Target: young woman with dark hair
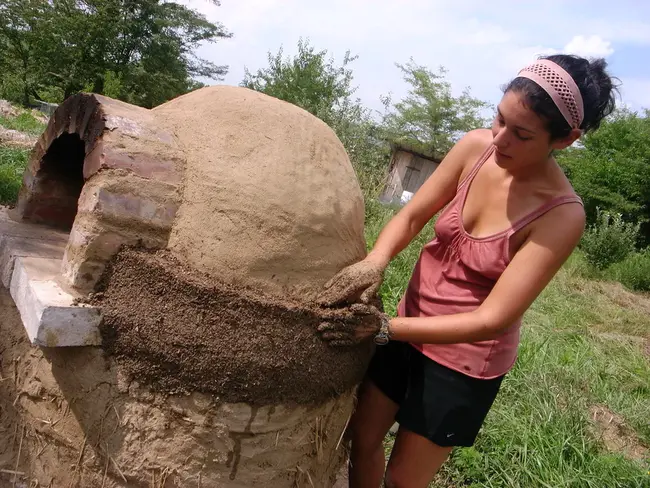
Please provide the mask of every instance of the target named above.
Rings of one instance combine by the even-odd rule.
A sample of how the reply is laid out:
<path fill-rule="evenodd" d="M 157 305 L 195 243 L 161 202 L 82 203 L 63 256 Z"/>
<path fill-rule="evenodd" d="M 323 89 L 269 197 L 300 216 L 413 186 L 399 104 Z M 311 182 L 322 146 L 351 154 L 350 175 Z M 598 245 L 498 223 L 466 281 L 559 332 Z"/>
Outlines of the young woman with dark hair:
<path fill-rule="evenodd" d="M 354 326 L 334 322 L 320 326 L 320 335 L 334 346 L 343 346 L 374 338 L 379 345 L 360 390 L 357 408 L 348 428 L 351 441 L 349 486 L 376 488 L 384 482 L 389 487 L 426 487 L 454 447 L 472 445 L 508 371 L 512 368 L 517 355 L 521 317 L 575 249 L 585 228 L 583 204 L 553 157 L 553 152 L 570 146 L 586 131 L 594 130 L 614 108 L 615 89 L 603 59 L 589 61 L 576 56 L 556 55 L 543 58 L 523 69 L 506 87 L 491 128 L 469 132 L 455 145 L 429 179 L 397 215 L 385 227 L 367 258 L 342 270 L 330 281 L 319 300 L 325 305 L 359 301 L 368 303 L 379 289 L 383 273 L 392 258 L 405 248 L 432 217 L 442 210 L 435 226 L 435 238 L 423 248 L 395 319 L 383 315 L 380 333 L 370 320 Z M 400 428 L 386 469 L 382 440 L 396 419 Z"/>

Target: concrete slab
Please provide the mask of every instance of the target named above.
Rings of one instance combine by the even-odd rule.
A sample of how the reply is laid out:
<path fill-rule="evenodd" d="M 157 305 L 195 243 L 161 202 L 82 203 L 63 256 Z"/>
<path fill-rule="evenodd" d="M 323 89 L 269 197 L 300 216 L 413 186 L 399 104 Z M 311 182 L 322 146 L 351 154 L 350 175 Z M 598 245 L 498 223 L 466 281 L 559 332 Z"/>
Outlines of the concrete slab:
<path fill-rule="evenodd" d="M 55 259 L 28 257 L 15 257 L 10 288 L 11 295 L 17 307 L 29 338 L 33 344 L 48 347 L 77 346 L 88 346 L 102 344 L 99 329 L 101 318 L 100 311 L 95 307 L 73 304 L 76 297 L 65 291 L 59 286 L 55 279 L 60 272 L 61 260 Z"/>
<path fill-rule="evenodd" d="M 33 239 L 50 241 L 67 242 L 69 233 L 64 231 L 41 225 L 13 220 L 11 217 L 15 212 L 7 207 L 0 206 L 0 235 L 10 237 L 20 237 Z"/>
<path fill-rule="evenodd" d="M 61 260 L 65 250 L 65 242 L 57 240 L 45 240 L 22 237 L 18 237 L 8 236 L 0 234 L 0 277 L 3 285 L 7 288 L 9 288 L 13 271 L 14 263 L 16 257 L 41 257 Z"/>
<path fill-rule="evenodd" d="M 14 221 L 10 217 L 11 210 L 0 206 L 0 282 L 8 288 L 18 310 L 30 340 L 35 345 L 50 347 L 101 345 L 99 329 L 101 318 L 100 312 L 97 308 L 84 305 L 73 305 L 77 296 L 74 291 L 65 289 L 59 284 L 62 260 L 69 235 L 65 232 L 40 225 Z"/>

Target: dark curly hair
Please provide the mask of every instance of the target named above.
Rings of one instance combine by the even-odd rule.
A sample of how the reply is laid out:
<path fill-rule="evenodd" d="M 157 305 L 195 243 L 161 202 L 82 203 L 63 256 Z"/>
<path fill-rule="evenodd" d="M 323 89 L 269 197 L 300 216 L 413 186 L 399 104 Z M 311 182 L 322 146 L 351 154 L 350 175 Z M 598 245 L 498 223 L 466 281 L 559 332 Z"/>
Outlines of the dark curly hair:
<path fill-rule="evenodd" d="M 615 79 L 606 72 L 607 62 L 602 58 L 590 60 L 574 55 L 552 55 L 539 58 L 549 60 L 557 64 L 570 74 L 580 90 L 584 106 L 584 118 L 580 128 L 585 132 L 597 129 L 604 118 L 614 111 L 617 92 L 617 86 L 614 82 Z M 568 135 L 571 130 L 570 126 L 545 90 L 530 79 L 518 77 L 510 82 L 505 88 L 504 93 L 511 91 L 524 95 L 527 106 L 545 120 L 552 139 L 559 139 Z"/>

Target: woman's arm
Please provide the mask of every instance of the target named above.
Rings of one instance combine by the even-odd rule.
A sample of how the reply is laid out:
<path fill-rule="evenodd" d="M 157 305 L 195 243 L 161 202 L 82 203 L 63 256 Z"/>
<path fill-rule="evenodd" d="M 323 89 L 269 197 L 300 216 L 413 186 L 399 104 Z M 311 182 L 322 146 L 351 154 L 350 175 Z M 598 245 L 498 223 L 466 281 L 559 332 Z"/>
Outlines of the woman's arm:
<path fill-rule="evenodd" d="M 375 245 L 366 258 L 341 270 L 325 285 L 323 290 L 315 299 L 320 305 L 330 307 L 341 303 L 361 301 L 368 304 L 375 296 L 381 285 L 385 268 L 395 255 L 402 251 L 421 230 L 428 221 L 455 195 L 458 183 L 470 162 L 476 160 L 487 147 L 492 135 L 486 130 L 475 130 L 465 135 L 451 150 L 433 173 L 405 206 L 382 230 Z"/>
<path fill-rule="evenodd" d="M 521 317 L 551 280 L 576 247 L 583 233 L 585 224 L 585 215 L 582 206 L 575 204 L 567 204 L 555 208 L 539 218 L 527 239 L 507 267 L 482 305 L 473 312 L 439 316 L 415 318 L 401 317 L 391 319 L 390 324 L 391 339 L 416 343 L 446 344 L 482 341 L 496 338 Z"/>
<path fill-rule="evenodd" d="M 393 257 L 403 250 L 422 229 L 431 218 L 438 212 L 454 197 L 457 187 L 466 167 L 479 157 L 486 148 L 491 136 L 486 137 L 486 130 L 476 130 L 468 133 L 454 146 L 432 174 L 412 198 L 389 222 L 382 230 L 373 248 L 366 259 L 380 265 L 385 268 Z"/>

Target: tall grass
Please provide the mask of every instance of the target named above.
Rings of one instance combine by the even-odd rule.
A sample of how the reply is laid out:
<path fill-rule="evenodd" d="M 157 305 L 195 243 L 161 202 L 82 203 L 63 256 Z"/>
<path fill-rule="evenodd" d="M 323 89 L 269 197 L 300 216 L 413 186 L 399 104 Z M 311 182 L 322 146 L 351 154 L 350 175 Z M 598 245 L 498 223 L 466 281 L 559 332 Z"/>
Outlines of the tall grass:
<path fill-rule="evenodd" d="M 5 146 L 0 144 L 0 205 L 11 205 L 16 201 L 22 180 L 22 176 L 27 163 L 29 153 L 28 149 Z M 13 116 L 4 116 L 0 115 L 0 126 L 9 129 L 33 135 L 38 135 L 45 130 L 46 124 L 37 119 L 28 112 L 23 111 Z"/>
<path fill-rule="evenodd" d="M 385 272 L 384 282 L 380 293 L 386 312 L 392 315 L 396 315 L 396 308 L 399 301 L 406 289 L 414 265 L 418 258 L 423 246 L 434 237 L 434 222 L 432 219 L 403 251 L 395 257 Z M 366 201 L 366 241 L 370 249 L 374 245 L 381 230 L 398 211 L 399 207 L 384 205 L 375 200 Z"/>
<path fill-rule="evenodd" d="M 609 278 L 620 282 L 631 290 L 650 291 L 650 246 L 643 251 L 630 254 L 622 261 L 614 264 L 606 271 L 605 275 Z"/>
<path fill-rule="evenodd" d="M 21 180 L 28 158 L 29 150 L 25 149 L 8 147 L 0 145 L 0 205 L 9 205 L 16 201 L 21 184 Z"/>

